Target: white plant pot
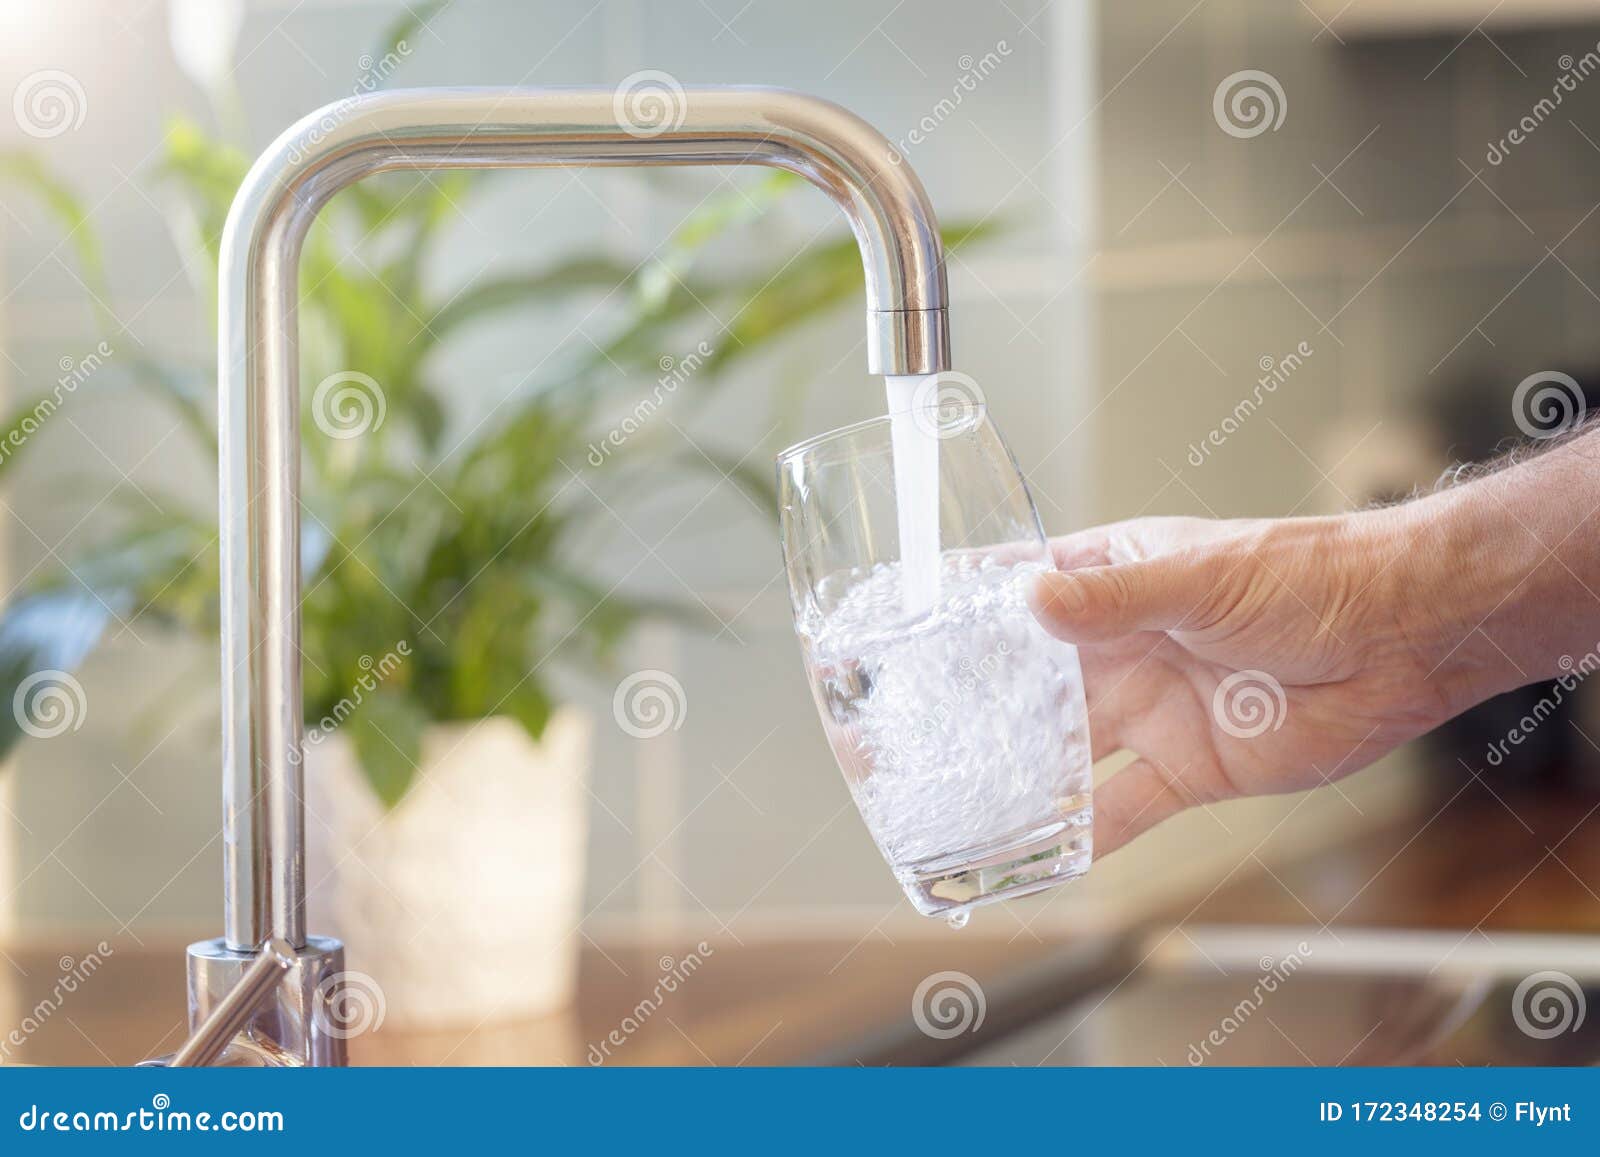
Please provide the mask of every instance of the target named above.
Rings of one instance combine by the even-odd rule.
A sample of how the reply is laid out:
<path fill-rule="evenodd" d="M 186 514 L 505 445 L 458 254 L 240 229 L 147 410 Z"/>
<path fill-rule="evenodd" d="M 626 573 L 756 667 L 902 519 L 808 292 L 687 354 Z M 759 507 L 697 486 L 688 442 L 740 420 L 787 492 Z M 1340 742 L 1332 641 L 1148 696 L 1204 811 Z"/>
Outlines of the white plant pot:
<path fill-rule="evenodd" d="M 546 1014 L 570 1003 L 575 995 L 587 832 L 587 787 L 592 721 L 576 708 L 564 707 L 553 716 L 537 744 L 516 721 L 501 716 L 470 724 L 435 725 L 424 734 L 420 770 L 407 794 L 392 811 L 385 811 L 363 776 L 347 739 L 337 732 L 306 750 L 308 927 L 312 933 L 337 936 L 346 943 L 347 969 L 372 976 L 382 994 L 385 1018 L 399 1025 L 425 1027 Z"/>
<path fill-rule="evenodd" d="M 17 905 L 18 849 L 20 822 L 16 817 L 16 785 L 19 774 L 18 761 L 14 755 L 0 769 L 0 951 L 9 948 L 7 942 L 17 931 Z M 0 958 L 0 1025 L 13 1026 L 19 1022 L 20 984 L 16 969 Z M 10 1058 L 4 1053 L 0 1053 L 0 1064 Z"/>
<path fill-rule="evenodd" d="M 17 922 L 18 852 L 21 824 L 17 817 L 16 800 L 16 785 L 20 772 L 17 758 L 13 755 L 0 768 L 0 942 L 16 932 Z"/>

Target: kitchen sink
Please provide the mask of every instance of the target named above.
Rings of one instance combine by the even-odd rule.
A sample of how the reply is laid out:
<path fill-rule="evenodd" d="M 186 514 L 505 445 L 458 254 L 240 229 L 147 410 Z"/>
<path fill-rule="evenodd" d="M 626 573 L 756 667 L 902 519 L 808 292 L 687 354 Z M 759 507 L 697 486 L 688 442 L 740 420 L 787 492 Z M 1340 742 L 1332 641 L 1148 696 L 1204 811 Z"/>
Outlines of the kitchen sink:
<path fill-rule="evenodd" d="M 857 1046 L 857 1059 L 868 1063 L 994 1065 L 1585 1065 L 1600 1062 L 1600 1012 L 1588 1015 L 1600 995 L 1600 938 L 1553 934 L 1310 927 L 1172 926 L 1140 931 L 1107 948 L 1070 950 L 984 992 L 970 985 L 963 1003 L 954 987 L 943 1014 Z"/>

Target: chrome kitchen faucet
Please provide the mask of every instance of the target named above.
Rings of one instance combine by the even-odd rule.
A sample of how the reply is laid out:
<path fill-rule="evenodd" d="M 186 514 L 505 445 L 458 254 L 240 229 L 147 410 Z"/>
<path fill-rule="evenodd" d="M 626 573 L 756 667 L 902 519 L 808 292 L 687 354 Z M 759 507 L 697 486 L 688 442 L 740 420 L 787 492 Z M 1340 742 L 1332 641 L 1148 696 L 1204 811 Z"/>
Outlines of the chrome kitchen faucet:
<path fill-rule="evenodd" d="M 868 369 L 884 375 L 932 374 L 949 369 L 949 336 L 942 248 L 934 213 L 914 172 L 879 133 L 844 109 L 815 97 L 767 88 L 705 87 L 665 93 L 665 117 L 643 126 L 629 117 L 623 92 L 595 88 L 421 89 L 362 95 L 331 104 L 293 125 L 255 162 L 234 199 L 222 239 L 219 297 L 219 390 L 225 935 L 188 949 L 189 1021 L 196 1038 L 180 1056 L 196 1063 L 339 1065 L 347 1058 L 339 1024 L 343 961 L 340 941 L 306 934 L 300 629 L 299 386 L 297 305 L 301 248 L 310 225 L 336 192 L 372 174 L 399 170 L 579 166 L 760 164 L 797 172 L 829 195 L 847 216 L 859 245 L 866 280 Z"/>

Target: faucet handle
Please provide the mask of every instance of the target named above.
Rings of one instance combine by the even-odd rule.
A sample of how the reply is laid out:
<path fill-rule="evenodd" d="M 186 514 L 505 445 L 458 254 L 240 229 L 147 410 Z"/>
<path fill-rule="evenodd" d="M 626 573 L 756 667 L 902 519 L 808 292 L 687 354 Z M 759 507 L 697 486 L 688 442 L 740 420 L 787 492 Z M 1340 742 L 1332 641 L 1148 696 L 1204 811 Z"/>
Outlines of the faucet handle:
<path fill-rule="evenodd" d="M 287 938 L 271 937 L 257 948 L 235 948 L 222 938 L 190 944 L 187 955 L 190 1031 L 195 1037 L 180 1053 L 151 1063 L 211 1064 L 253 1066 L 346 1065 L 348 1032 L 342 1020 L 346 982 L 343 946 L 335 939 L 313 936 L 298 948 Z"/>
<path fill-rule="evenodd" d="M 250 1022 L 255 1013 L 274 993 L 279 981 L 297 962 L 294 948 L 281 938 L 271 938 L 263 943 L 232 989 L 222 998 L 184 1044 L 168 1060 L 145 1062 L 146 1066 L 164 1064 L 169 1067 L 201 1067 L 213 1064 Z"/>

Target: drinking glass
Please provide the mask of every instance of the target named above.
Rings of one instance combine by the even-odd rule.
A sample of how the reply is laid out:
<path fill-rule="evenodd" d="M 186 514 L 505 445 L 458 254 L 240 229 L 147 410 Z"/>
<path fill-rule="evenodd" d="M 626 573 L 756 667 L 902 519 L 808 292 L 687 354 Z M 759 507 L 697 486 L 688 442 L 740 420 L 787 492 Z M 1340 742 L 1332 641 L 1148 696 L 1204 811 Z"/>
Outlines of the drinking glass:
<path fill-rule="evenodd" d="M 926 416 L 937 445 L 938 585 L 931 605 L 917 604 L 902 587 L 900 526 L 892 419 L 873 419 L 796 444 L 778 456 L 782 542 L 797 634 L 824 729 L 863 819 L 895 876 L 918 911 L 962 923 L 975 906 L 1040 891 L 1085 873 L 1092 855 L 1090 745 L 1078 653 L 1040 628 L 1026 605 L 1031 579 L 1054 566 L 1033 501 L 1012 455 L 981 404 Z"/>

